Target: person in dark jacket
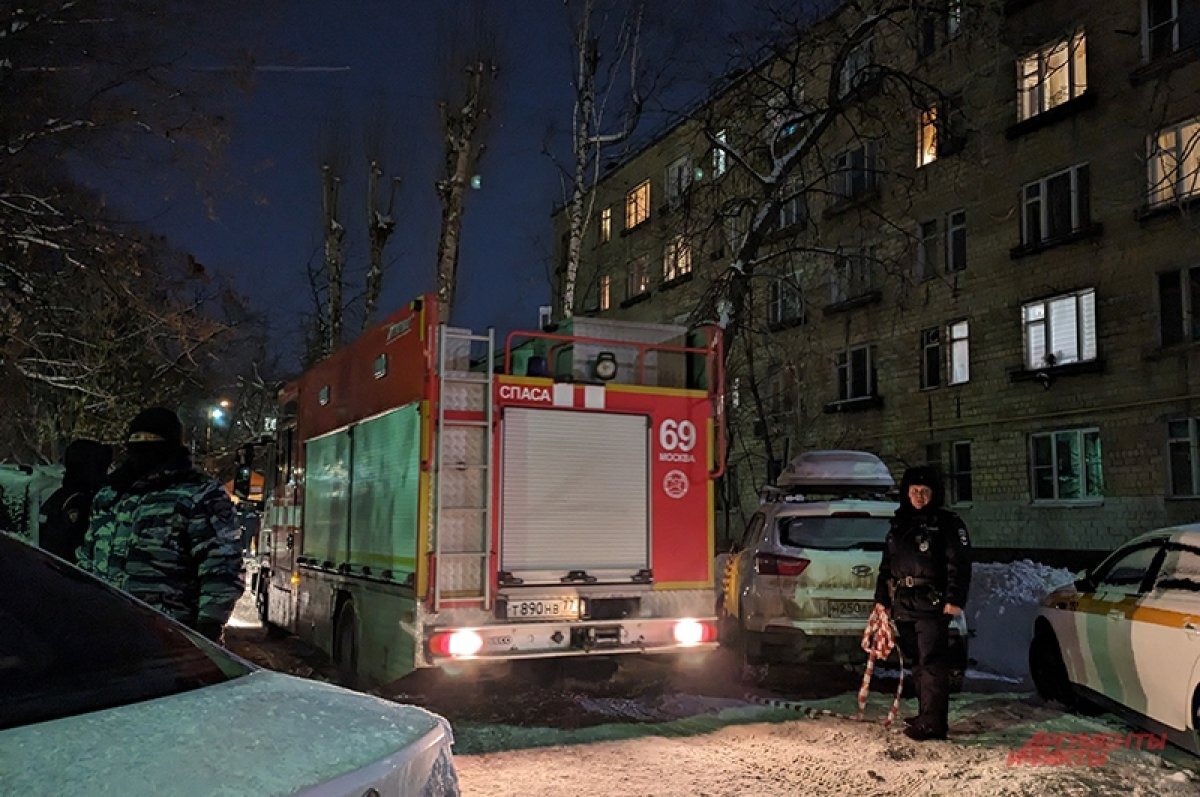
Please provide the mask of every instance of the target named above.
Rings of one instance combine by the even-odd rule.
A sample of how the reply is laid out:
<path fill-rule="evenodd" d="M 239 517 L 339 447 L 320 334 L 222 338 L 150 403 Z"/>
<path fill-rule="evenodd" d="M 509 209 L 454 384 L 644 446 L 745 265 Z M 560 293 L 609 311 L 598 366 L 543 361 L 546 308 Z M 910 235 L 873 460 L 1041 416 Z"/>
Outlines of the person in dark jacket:
<path fill-rule="evenodd" d="M 94 500 L 91 523 L 77 555 L 78 565 L 210 638 L 220 641 L 224 625 L 243 590 L 241 537 L 231 500 L 221 484 L 194 467 L 183 444 L 182 425 L 172 410 L 153 407 L 138 414 L 131 423 L 126 440 L 126 457 Z"/>
<path fill-rule="evenodd" d="M 904 733 L 915 740 L 943 739 L 947 736 L 950 682 L 949 625 L 952 617 L 962 613 L 967 598 L 971 574 L 970 541 L 964 522 L 957 515 L 942 507 L 942 483 L 936 471 L 925 466 L 906 470 L 900 486 L 900 506 L 892 519 L 877 580 L 875 601 L 889 611 L 898 630 L 900 650 L 911 667 L 920 705 L 919 715 L 909 720 Z"/>
<path fill-rule="evenodd" d="M 76 549 L 82 544 L 89 522 L 93 498 L 104 482 L 114 454 L 111 446 L 89 439 L 78 439 L 69 444 L 64 454 L 64 474 L 62 484 L 42 505 L 39 520 L 39 544 L 45 550 L 69 562 L 74 562 Z"/>

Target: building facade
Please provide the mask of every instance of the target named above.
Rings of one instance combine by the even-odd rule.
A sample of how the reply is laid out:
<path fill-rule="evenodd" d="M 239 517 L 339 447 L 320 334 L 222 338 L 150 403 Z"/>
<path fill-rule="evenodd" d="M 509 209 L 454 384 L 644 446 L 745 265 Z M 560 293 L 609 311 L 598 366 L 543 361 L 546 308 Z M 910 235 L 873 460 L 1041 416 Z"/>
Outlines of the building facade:
<path fill-rule="evenodd" d="M 1200 520 L 1200 218 L 1200 9 L 1185 0 L 1010 1 L 993 5 L 949 2 L 943 14 L 915 14 L 869 30 L 846 10 L 805 28 L 789 51 L 728 82 L 700 108 L 598 180 L 579 269 L 578 313 L 677 323 L 719 318 L 712 300 L 727 282 L 731 263 L 751 276 L 739 334 L 745 341 L 730 366 L 736 484 L 724 495 L 729 535 L 786 453 L 815 448 L 860 448 L 878 453 L 895 468 L 925 462 L 941 466 L 951 506 L 965 518 L 979 548 L 1075 558 L 1106 550 L 1144 530 Z M 738 261 L 739 243 L 761 215 L 767 220 L 749 268 Z M 799 141 L 808 149 L 782 173 L 780 153 Z"/>

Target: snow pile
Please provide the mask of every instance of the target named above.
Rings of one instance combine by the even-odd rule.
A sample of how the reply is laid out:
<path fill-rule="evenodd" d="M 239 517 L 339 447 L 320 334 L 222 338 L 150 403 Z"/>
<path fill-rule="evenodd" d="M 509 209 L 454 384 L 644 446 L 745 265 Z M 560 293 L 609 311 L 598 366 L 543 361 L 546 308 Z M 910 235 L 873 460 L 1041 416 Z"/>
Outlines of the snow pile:
<path fill-rule="evenodd" d="M 1072 582 L 1074 577 L 1071 571 L 1023 560 L 1011 563 L 977 563 L 973 566 L 971 586 L 966 608 L 968 627 L 975 633 L 970 643 L 970 655 L 980 670 L 1023 680 L 1028 676 L 1027 654 L 1035 617 L 1041 601 L 1054 589 Z"/>

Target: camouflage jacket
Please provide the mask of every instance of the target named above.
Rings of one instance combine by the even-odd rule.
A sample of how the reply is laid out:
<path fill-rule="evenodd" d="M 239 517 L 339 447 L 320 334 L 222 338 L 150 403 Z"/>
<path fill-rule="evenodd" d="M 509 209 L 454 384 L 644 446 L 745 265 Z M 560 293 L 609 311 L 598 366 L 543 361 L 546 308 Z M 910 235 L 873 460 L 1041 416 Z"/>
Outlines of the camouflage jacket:
<path fill-rule="evenodd" d="M 94 498 L 90 525 L 77 555 L 79 566 L 191 627 L 224 625 L 243 590 L 241 537 L 237 527 L 233 506 L 222 485 L 193 468 L 160 470 L 122 489 L 106 486 Z"/>

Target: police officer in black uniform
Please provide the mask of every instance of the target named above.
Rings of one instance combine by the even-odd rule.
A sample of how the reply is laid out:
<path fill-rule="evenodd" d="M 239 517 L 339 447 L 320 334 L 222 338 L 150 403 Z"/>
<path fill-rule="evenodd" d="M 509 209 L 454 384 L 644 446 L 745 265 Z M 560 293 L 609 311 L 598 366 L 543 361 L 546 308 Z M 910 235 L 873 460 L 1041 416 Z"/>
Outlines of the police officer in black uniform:
<path fill-rule="evenodd" d="M 937 472 L 927 467 L 908 468 L 902 479 L 900 501 L 887 536 L 874 599 L 892 614 L 899 634 L 898 644 L 907 664 L 911 665 L 920 707 L 919 715 L 906 721 L 905 735 L 917 740 L 947 738 L 950 670 L 948 635 L 951 618 L 961 613 L 967 598 L 971 572 L 969 536 L 961 518 L 942 507 L 942 488 Z"/>

